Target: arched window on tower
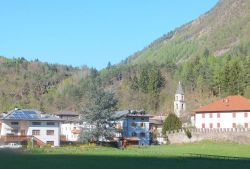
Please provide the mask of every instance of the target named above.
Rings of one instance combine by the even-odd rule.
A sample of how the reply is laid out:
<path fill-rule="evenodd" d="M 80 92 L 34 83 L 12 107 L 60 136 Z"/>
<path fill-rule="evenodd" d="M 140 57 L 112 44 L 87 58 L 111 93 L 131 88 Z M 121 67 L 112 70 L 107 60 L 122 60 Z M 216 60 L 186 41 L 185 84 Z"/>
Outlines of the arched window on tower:
<path fill-rule="evenodd" d="M 176 102 L 178 100 L 178 96 L 176 96 Z"/>

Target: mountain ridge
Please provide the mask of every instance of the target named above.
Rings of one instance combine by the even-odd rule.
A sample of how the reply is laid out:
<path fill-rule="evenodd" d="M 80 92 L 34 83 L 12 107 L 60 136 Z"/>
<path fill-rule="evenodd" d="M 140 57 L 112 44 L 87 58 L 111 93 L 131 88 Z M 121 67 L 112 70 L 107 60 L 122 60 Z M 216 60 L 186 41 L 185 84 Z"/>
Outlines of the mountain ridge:
<path fill-rule="evenodd" d="M 250 1 L 244 0 L 220 0 L 212 9 L 196 19 L 190 22 L 189 22 L 178 28 L 157 39 L 144 49 L 127 58 L 126 62 L 132 64 L 147 62 L 164 62 L 173 61 L 178 63 L 189 59 L 190 58 L 201 55 L 207 48 L 210 53 L 216 56 L 221 56 L 227 54 L 238 55 L 240 48 L 247 49 L 247 53 L 249 53 L 249 48 L 247 47 L 250 42 L 248 39 L 250 39 L 250 15 L 249 11 L 250 7 Z"/>

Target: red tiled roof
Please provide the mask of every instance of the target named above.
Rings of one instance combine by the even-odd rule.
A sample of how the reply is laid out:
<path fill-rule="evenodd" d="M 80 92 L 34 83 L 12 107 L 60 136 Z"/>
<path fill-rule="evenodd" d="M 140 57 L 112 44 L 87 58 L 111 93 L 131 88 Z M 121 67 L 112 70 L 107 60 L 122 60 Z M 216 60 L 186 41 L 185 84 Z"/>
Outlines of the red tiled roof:
<path fill-rule="evenodd" d="M 201 112 L 219 112 L 217 111 L 223 112 L 240 111 L 249 111 L 250 109 L 250 100 L 244 97 L 240 96 L 229 96 L 225 98 L 214 102 L 209 104 L 205 106 L 203 106 L 197 109 L 196 109 L 192 111 L 198 113 Z"/>

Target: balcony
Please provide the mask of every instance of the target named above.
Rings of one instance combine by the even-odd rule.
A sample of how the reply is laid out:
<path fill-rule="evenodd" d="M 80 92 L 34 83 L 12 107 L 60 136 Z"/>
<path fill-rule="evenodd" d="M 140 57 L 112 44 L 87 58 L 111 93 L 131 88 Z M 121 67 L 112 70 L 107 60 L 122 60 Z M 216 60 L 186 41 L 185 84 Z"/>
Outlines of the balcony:
<path fill-rule="evenodd" d="M 0 141 L 7 142 L 20 142 L 29 141 L 27 140 L 32 139 L 34 141 L 35 145 L 42 146 L 43 146 L 47 143 L 45 143 L 39 139 L 34 136 L 20 135 L 21 136 L 17 135 L 10 135 L 6 136 L 2 136 L 0 137 Z"/>
<path fill-rule="evenodd" d="M 8 142 L 19 142 L 26 141 L 31 138 L 33 137 L 31 136 L 21 136 L 13 135 L 10 135 L 6 136 L 1 136 L 0 139 L 1 141 Z"/>

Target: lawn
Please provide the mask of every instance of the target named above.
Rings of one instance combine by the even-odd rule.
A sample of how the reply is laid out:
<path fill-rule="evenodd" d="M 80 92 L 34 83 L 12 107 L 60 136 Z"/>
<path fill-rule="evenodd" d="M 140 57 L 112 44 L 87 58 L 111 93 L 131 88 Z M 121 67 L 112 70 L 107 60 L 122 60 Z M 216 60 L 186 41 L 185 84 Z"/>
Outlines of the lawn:
<path fill-rule="evenodd" d="M 130 147 L 125 150 L 121 150 L 113 148 L 101 147 L 71 147 L 51 148 L 37 149 L 27 152 L 0 152 L 0 168 L 7 169 L 168 169 L 196 168 L 203 169 L 245 169 L 250 168 L 250 160 L 246 160 L 245 158 L 250 158 L 250 145 L 242 145 L 230 143 L 201 142 L 201 143 L 177 145 L 171 145 L 143 147 Z M 190 157 L 190 153 L 220 156 L 242 157 L 242 159 L 232 160 L 233 159 L 206 158 Z"/>

